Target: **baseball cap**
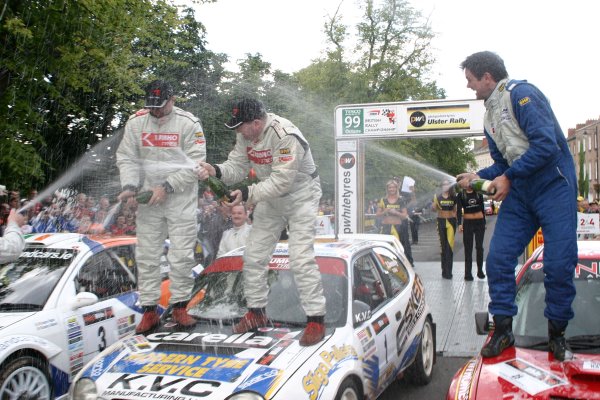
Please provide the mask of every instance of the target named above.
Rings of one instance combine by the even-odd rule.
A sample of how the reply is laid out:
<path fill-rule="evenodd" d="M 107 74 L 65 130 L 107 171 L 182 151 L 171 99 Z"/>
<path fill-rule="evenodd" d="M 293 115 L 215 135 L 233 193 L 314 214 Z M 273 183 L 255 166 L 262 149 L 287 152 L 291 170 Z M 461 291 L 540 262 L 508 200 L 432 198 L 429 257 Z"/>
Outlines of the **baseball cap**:
<path fill-rule="evenodd" d="M 231 119 L 224 125 L 230 129 L 235 129 L 243 123 L 253 121 L 253 120 L 262 118 L 266 113 L 264 105 L 259 100 L 250 98 L 245 98 L 235 102 L 232 107 L 231 112 Z"/>
<path fill-rule="evenodd" d="M 144 108 L 160 108 L 164 106 L 174 93 L 173 89 L 170 83 L 160 80 L 155 80 L 146 86 L 146 91 L 145 104 Z"/>
<path fill-rule="evenodd" d="M 577 201 L 582 201 L 585 199 L 581 196 L 578 196 L 577 199 Z"/>

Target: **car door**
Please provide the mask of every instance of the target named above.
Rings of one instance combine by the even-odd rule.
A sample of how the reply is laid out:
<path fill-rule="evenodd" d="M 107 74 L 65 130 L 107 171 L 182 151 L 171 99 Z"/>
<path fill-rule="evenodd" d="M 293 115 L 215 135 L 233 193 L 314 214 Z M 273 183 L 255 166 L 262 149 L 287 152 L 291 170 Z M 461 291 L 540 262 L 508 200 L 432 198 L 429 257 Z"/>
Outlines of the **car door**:
<path fill-rule="evenodd" d="M 394 296 L 387 272 L 381 269 L 374 253 L 370 251 L 355 258 L 352 265 L 353 273 L 353 280 L 352 289 L 353 300 L 357 300 L 367 304 L 371 309 L 370 317 L 354 329 L 363 346 L 364 356 L 365 372 L 372 386 L 371 390 L 378 394 L 395 376 L 394 372 L 398 362 L 398 355 L 396 347 L 396 332 L 402 319 L 402 311 L 406 306 L 407 301 L 403 301 L 402 296 Z"/>
<path fill-rule="evenodd" d="M 117 247 L 104 250 L 92 255 L 84 264 L 74 278 L 76 292 L 89 292 L 95 294 L 98 298 L 98 303 L 76 309 L 76 316 L 83 340 L 83 362 L 86 363 L 98 353 L 119 339 L 131 333 L 140 319 L 140 310 L 136 307 L 137 298 L 135 274 L 126 263 L 127 258 L 123 256 L 125 249 Z"/>

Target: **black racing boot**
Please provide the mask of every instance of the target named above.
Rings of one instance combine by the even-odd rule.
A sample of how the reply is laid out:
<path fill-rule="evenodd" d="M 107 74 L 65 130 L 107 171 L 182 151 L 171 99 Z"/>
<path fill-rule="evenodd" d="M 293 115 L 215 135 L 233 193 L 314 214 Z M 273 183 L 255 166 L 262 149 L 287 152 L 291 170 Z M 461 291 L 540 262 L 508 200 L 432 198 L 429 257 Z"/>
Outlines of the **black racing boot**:
<path fill-rule="evenodd" d="M 482 357 L 486 358 L 495 357 L 501 354 L 506 349 L 514 345 L 514 338 L 512 330 L 512 317 L 508 316 L 497 315 L 493 317 L 495 327 L 492 336 L 485 346 L 482 348 L 481 353 Z"/>
<path fill-rule="evenodd" d="M 568 321 L 548 320 L 549 347 L 553 354 L 556 360 L 561 361 L 569 360 L 573 359 L 573 354 L 564 336 Z"/>

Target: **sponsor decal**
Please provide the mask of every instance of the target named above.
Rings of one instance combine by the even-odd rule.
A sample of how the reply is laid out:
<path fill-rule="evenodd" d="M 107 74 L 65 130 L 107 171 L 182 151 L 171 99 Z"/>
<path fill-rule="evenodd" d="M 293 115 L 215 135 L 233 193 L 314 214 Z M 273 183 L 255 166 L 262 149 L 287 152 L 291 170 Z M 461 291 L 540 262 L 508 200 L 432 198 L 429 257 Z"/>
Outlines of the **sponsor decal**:
<path fill-rule="evenodd" d="M 283 351 L 285 349 L 295 341 L 288 339 L 286 340 L 281 340 L 266 353 L 258 359 L 257 364 L 265 365 L 267 366 L 271 364 Z"/>
<path fill-rule="evenodd" d="M 397 354 L 400 355 L 405 346 L 408 339 L 415 327 L 417 322 L 423 314 L 425 309 L 424 288 L 420 279 L 417 275 L 412 289 L 411 296 L 408 302 L 402 319 L 400 323 L 396 334 L 397 350 Z"/>
<path fill-rule="evenodd" d="M 291 153 L 290 149 L 288 148 L 281 148 L 279 151 L 280 154 L 282 155 L 286 155 Z"/>
<path fill-rule="evenodd" d="M 529 97 L 525 97 L 521 99 L 518 102 L 519 105 L 522 106 L 523 106 L 530 102 L 530 98 Z"/>
<path fill-rule="evenodd" d="M 131 337 L 124 340 L 123 343 L 124 347 L 131 353 L 143 353 L 152 350 L 152 347 L 144 335 L 136 335 Z"/>
<path fill-rule="evenodd" d="M 256 335 L 252 332 L 248 332 L 243 334 L 235 334 L 231 335 L 215 333 L 204 333 L 196 332 L 192 333 L 184 332 L 160 332 L 148 335 L 146 338 L 152 342 L 169 342 L 178 343 L 178 342 L 209 345 L 226 344 L 237 347 L 256 347 L 263 348 L 270 347 L 274 339 L 270 337 Z"/>
<path fill-rule="evenodd" d="M 341 155 L 339 162 L 341 167 L 345 169 L 349 169 L 353 168 L 356 162 L 355 156 L 353 154 L 349 153 L 345 153 Z"/>
<path fill-rule="evenodd" d="M 363 358 L 368 358 L 374 353 L 376 349 L 375 344 L 374 337 L 369 327 L 365 327 L 367 328 L 361 330 L 357 332 L 357 336 L 360 340 L 363 351 Z"/>
<path fill-rule="evenodd" d="M 407 132 L 424 131 L 449 130 L 470 129 L 469 112 L 469 104 L 462 105 L 432 106 L 407 107 L 408 123 Z"/>
<path fill-rule="evenodd" d="M 114 371 L 136 374 L 141 374 L 164 375 L 191 378 L 200 378 L 220 381 L 225 382 L 234 382 L 252 362 L 252 359 L 244 359 L 232 357 L 222 357 L 209 354 L 185 352 L 170 353 L 164 352 L 151 352 L 149 353 L 133 353 L 124 358 L 120 364 L 113 367 Z"/>
<path fill-rule="evenodd" d="M 200 138 L 200 137 L 204 137 L 204 136 L 203 132 L 196 132 L 195 135 L 195 137 Z"/>
<path fill-rule="evenodd" d="M 369 358 L 363 358 L 362 366 L 364 375 L 367 381 L 367 385 L 366 392 L 373 394 L 377 393 L 377 384 L 378 386 L 380 372 L 379 371 L 379 359 L 377 355 L 373 353 L 373 356 Z"/>
<path fill-rule="evenodd" d="M 499 90 L 498 88 L 499 92 L 503 92 L 505 90 L 506 84 L 504 83 L 502 83 L 499 88 Z"/>
<path fill-rule="evenodd" d="M 141 139 L 143 147 L 179 147 L 179 133 L 142 133 Z"/>
<path fill-rule="evenodd" d="M 503 379 L 524 391 L 533 396 L 539 393 L 561 385 L 566 385 L 567 381 L 563 380 L 550 372 L 542 369 L 521 359 L 513 359 L 508 361 L 500 363 L 490 366 L 490 370 Z"/>
<path fill-rule="evenodd" d="M 9 348 L 22 342 L 35 343 L 39 344 L 45 347 L 51 342 L 49 342 L 43 338 L 19 336 L 20 337 L 12 337 L 9 339 L 5 340 L 0 343 L 0 351 L 4 351 Z"/>
<path fill-rule="evenodd" d="M 66 319 L 66 324 L 68 336 L 69 349 L 69 360 L 71 373 L 76 374 L 83 366 L 83 340 L 81 326 L 77 322 L 76 316 L 71 316 Z"/>
<path fill-rule="evenodd" d="M 247 147 L 247 153 L 248 159 L 256 164 L 262 165 L 267 164 L 271 164 L 273 161 L 272 150 L 270 149 L 260 150 L 256 150 L 251 147 Z"/>
<path fill-rule="evenodd" d="M 510 121 L 511 119 L 510 110 L 509 112 L 508 108 L 504 108 L 501 110 L 500 117 L 500 123 L 502 123 Z"/>
<path fill-rule="evenodd" d="M 94 379 L 94 380 L 98 378 L 103 375 L 106 370 L 110 365 L 121 353 L 119 350 L 116 350 L 111 353 L 100 359 L 90 366 L 88 366 L 82 374 L 83 377 L 88 377 Z"/>
<path fill-rule="evenodd" d="M 463 368 L 457 380 L 455 400 L 465 400 L 469 399 L 474 381 L 474 374 L 477 368 L 478 363 L 477 359 L 471 359 Z"/>
<path fill-rule="evenodd" d="M 272 257 L 269 263 L 269 267 L 270 269 L 281 270 L 289 270 L 289 258 L 287 257 Z"/>
<path fill-rule="evenodd" d="M 356 322 L 363 322 L 367 320 L 371 317 L 371 310 L 367 310 L 363 312 L 355 313 L 354 319 L 355 317 Z"/>
<path fill-rule="evenodd" d="M 389 324 L 389 320 L 388 316 L 384 313 L 380 315 L 376 318 L 376 319 L 372 324 L 373 329 L 376 335 L 378 334 L 386 328 Z"/>
<path fill-rule="evenodd" d="M 184 400 L 190 397 L 207 397 L 213 393 L 222 384 L 215 381 L 157 376 L 125 374 L 122 374 L 109 385 L 106 390 L 102 393 L 101 398 L 120 398 L 133 397 L 168 400 Z"/>
<path fill-rule="evenodd" d="M 36 322 L 35 325 L 37 330 L 43 330 L 58 325 L 57 321 L 55 319 L 51 319 L 49 320 Z"/>
<path fill-rule="evenodd" d="M 590 361 L 584 361 L 582 366 L 583 370 L 592 371 L 600 371 L 600 361 L 588 360 Z"/>
<path fill-rule="evenodd" d="M 73 253 L 68 250 L 62 251 L 48 251 L 37 250 L 33 251 L 26 251 L 21 253 L 20 258 L 35 258 L 46 259 L 44 258 L 53 259 L 59 259 L 68 260 L 73 257 Z"/>
<path fill-rule="evenodd" d="M 330 351 L 325 350 L 319 354 L 322 360 L 316 368 L 303 377 L 303 387 L 311 400 L 314 400 L 318 398 L 320 393 L 329 382 L 329 378 L 340 366 L 342 362 L 354 359 L 354 360 L 358 359 L 357 353 L 353 346 L 349 345 L 344 345 L 340 347 L 334 345 Z"/>
<path fill-rule="evenodd" d="M 293 155 L 289 155 L 287 156 L 281 156 L 279 157 L 279 161 L 285 163 L 290 162 L 294 160 L 294 156 Z"/>
<path fill-rule="evenodd" d="M 128 316 L 122 317 L 117 320 L 117 325 L 119 340 L 126 336 L 134 330 L 136 325 L 135 320 L 135 315 L 133 314 Z"/>
<path fill-rule="evenodd" d="M 196 139 L 194 143 L 195 144 L 202 145 L 206 143 L 206 141 L 202 139 Z"/>
<path fill-rule="evenodd" d="M 109 319 L 114 318 L 114 313 L 112 307 L 108 307 L 103 309 L 84 314 L 83 317 L 84 323 L 86 326 L 94 324 Z"/>
<path fill-rule="evenodd" d="M 239 391 L 248 390 L 264 394 L 266 398 L 271 398 L 271 394 L 275 388 L 277 388 L 283 374 L 283 370 L 282 370 L 261 366 L 234 390 L 234 393 Z"/>

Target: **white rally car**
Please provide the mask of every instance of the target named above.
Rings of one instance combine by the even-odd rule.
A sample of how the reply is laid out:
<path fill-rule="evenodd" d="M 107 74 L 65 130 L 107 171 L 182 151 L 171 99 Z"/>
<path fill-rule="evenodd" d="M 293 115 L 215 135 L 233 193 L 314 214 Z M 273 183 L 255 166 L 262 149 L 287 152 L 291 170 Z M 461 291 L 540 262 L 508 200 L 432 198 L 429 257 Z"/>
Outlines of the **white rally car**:
<path fill-rule="evenodd" d="M 306 321 L 289 264 L 287 243 L 278 244 L 269 264 L 268 279 L 270 286 L 267 314 L 271 322 L 269 326 L 242 334 L 233 334 L 230 326 L 246 312 L 242 286 L 242 249 L 235 250 L 207 267 L 198 278 L 188 309 L 200 321 L 194 328 L 183 329 L 169 321 L 169 310 L 164 314 L 161 326 L 149 334 L 129 337 L 111 346 L 84 367 L 75 379 L 69 393 L 73 399 L 226 399 L 232 400 L 289 399 L 374 399 L 397 378 L 403 376 L 418 384 L 430 382 L 435 358 L 435 326 L 425 299 L 423 284 L 399 249 L 400 245 L 363 238 L 317 241 L 315 249 L 327 303 L 325 339 L 314 346 L 302 347 L 297 343 Z"/>
<path fill-rule="evenodd" d="M 138 301 L 134 259 L 135 237 L 112 237 L 88 236 L 72 233 L 27 235 L 25 249 L 16 261 L 0 266 L 0 399 L 47 399 L 65 396 L 72 378 L 92 358 L 118 340 L 132 333 L 142 316 Z"/>

